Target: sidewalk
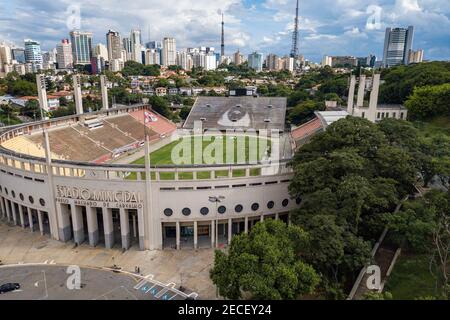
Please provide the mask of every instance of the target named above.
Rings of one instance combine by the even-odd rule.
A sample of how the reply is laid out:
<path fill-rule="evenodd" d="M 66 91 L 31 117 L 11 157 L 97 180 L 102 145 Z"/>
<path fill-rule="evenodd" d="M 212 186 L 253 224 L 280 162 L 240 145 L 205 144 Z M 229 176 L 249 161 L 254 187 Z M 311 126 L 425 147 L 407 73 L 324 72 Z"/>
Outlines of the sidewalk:
<path fill-rule="evenodd" d="M 176 251 L 172 250 L 160 251 L 139 251 L 134 247 L 124 253 L 119 249 L 107 250 L 103 248 L 93 248 L 85 245 L 75 248 L 73 242 L 65 243 L 50 239 L 47 235 L 42 236 L 37 232 L 31 233 L 28 229 L 24 230 L 17 226 L 10 226 L 0 221 L 0 259 L 3 264 L 30 263 L 40 263 L 53 260 L 55 264 L 100 267 L 110 267 L 115 264 L 126 271 L 134 272 L 136 266 L 140 267 L 141 272 L 144 276 L 150 274 L 154 275 L 155 279 L 164 283 L 175 282 L 177 287 L 181 285 L 198 293 L 200 299 L 215 299 L 215 287 L 209 278 L 209 270 L 213 264 L 214 256 L 213 250 L 207 249 L 195 251 L 191 250 Z"/>

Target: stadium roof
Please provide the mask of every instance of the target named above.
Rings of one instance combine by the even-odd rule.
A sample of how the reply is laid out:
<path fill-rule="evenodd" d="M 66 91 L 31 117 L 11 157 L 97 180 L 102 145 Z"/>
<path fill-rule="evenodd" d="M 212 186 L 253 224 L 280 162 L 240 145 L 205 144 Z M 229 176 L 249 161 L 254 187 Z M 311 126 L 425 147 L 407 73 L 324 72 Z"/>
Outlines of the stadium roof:
<path fill-rule="evenodd" d="M 203 129 L 215 129 L 223 131 L 229 129 L 242 129 L 244 130 L 252 128 L 256 130 L 268 129 L 267 130 L 277 129 L 284 132 L 287 98 L 276 98 L 245 96 L 237 97 L 198 97 L 183 127 L 186 129 L 194 129 L 194 122 L 199 121 L 203 122 Z"/>
<path fill-rule="evenodd" d="M 324 128 L 328 127 L 328 126 L 337 121 L 343 119 L 345 119 L 350 114 L 346 111 L 322 111 L 318 112 L 315 112 L 316 116 L 320 119 Z"/>

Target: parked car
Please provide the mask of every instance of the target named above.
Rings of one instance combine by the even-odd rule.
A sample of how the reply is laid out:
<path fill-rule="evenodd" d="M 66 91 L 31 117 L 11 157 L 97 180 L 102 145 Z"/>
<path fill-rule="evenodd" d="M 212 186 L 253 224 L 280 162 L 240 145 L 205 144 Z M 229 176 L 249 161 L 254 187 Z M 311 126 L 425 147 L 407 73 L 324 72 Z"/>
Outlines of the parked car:
<path fill-rule="evenodd" d="M 16 283 L 7 283 L 0 286 L 0 294 L 7 293 L 16 290 L 20 289 L 20 284 Z"/>

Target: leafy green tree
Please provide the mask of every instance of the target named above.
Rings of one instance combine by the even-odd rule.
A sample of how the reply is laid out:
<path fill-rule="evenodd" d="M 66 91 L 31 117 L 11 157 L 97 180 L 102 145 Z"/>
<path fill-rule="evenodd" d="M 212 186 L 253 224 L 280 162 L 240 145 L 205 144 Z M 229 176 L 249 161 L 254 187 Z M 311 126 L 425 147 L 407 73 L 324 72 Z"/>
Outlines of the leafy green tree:
<path fill-rule="evenodd" d="M 446 83 L 450 83 L 450 62 L 437 61 L 433 62 L 416 64 L 405 66 L 397 66 L 392 68 L 384 69 L 382 73 L 382 79 L 384 80 L 384 84 L 380 87 L 380 103 L 392 103 L 403 104 L 412 93 L 415 88 L 431 85 L 438 85 Z"/>
<path fill-rule="evenodd" d="M 409 110 L 408 117 L 414 120 L 423 120 L 432 118 L 438 116 L 445 116 L 450 118 L 450 83 L 440 85 L 419 87 L 415 88 L 413 94 L 406 100 L 405 105 Z"/>
<path fill-rule="evenodd" d="M 307 100 L 297 105 L 291 110 L 289 111 L 288 116 L 289 122 L 296 125 L 300 125 L 306 123 L 311 120 L 314 116 L 314 111 L 321 111 L 325 110 L 325 105 L 319 102 L 319 103 L 312 100 Z"/>
<path fill-rule="evenodd" d="M 167 100 L 162 97 L 155 96 L 151 96 L 150 98 L 149 96 L 149 103 L 154 111 L 160 114 L 165 117 L 170 118 L 171 118 L 172 114 L 170 110 L 169 109 Z"/>
<path fill-rule="evenodd" d="M 180 111 L 179 115 L 181 119 L 186 120 L 191 110 L 191 108 L 184 106 Z"/>
<path fill-rule="evenodd" d="M 233 238 L 231 245 L 227 253 L 216 251 L 214 266 L 210 272 L 211 279 L 218 288 L 221 295 L 229 299 L 238 299 L 248 295 L 252 298 L 266 300 L 270 299 L 279 300 L 296 299 L 304 295 L 313 293 L 320 279 L 313 268 L 298 258 L 299 253 L 308 246 L 308 236 L 301 228 L 294 226 L 288 226 L 280 221 L 269 220 L 255 225 L 249 234 L 243 234 Z"/>
<path fill-rule="evenodd" d="M 161 72 L 160 71 L 160 66 L 158 65 L 145 65 L 143 68 L 142 75 L 147 76 L 152 76 L 156 77 L 160 76 Z"/>

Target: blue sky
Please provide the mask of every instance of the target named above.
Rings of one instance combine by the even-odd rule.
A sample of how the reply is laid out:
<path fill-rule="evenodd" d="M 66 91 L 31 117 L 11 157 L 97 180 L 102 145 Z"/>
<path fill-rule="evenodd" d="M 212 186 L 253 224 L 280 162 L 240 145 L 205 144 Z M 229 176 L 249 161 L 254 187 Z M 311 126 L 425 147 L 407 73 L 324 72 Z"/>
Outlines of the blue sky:
<path fill-rule="evenodd" d="M 290 50 L 296 0 L 163 0 L 134 0 L 130 1 L 116 0 L 0 0 L 0 40 L 11 41 L 20 46 L 26 37 L 41 41 L 44 51 L 53 48 L 60 39 L 68 37 L 69 30 L 79 23 L 81 30 L 94 32 L 94 41 L 105 43 L 105 35 L 109 28 L 119 31 L 125 37 L 132 28 L 141 28 L 145 42 L 148 37 L 148 28 L 151 40 L 158 40 L 165 36 L 176 37 L 178 48 L 202 45 L 220 47 L 220 12 L 225 12 L 226 28 L 226 50 L 228 55 L 239 48 L 244 54 L 256 50 L 265 53 L 288 54 Z M 425 49 L 425 58 L 432 60 L 450 60 L 450 0 L 300 0 L 300 51 L 307 59 L 319 62 L 323 55 L 345 55 L 366 56 L 371 53 L 376 54 L 381 60 L 385 27 L 415 25 L 414 49 Z"/>

